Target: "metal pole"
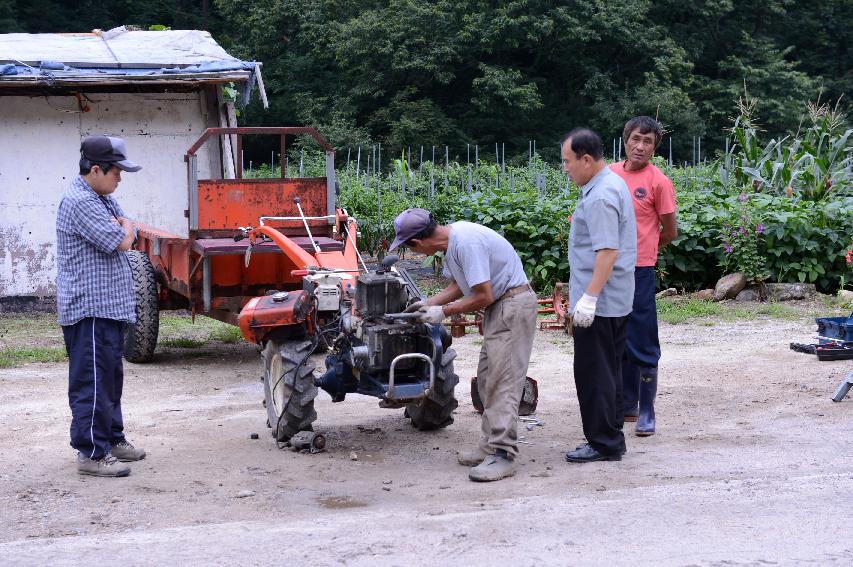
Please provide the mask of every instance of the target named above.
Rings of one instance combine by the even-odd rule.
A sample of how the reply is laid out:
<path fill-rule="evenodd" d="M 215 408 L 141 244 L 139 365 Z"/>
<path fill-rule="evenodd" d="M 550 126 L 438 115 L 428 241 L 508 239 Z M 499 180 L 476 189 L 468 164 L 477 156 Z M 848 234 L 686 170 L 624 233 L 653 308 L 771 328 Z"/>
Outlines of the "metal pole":
<path fill-rule="evenodd" d="M 501 143 L 502 149 L 502 172 L 504 175 L 506 170 L 505 153 L 505 143 Z"/>
<path fill-rule="evenodd" d="M 357 157 L 356 172 L 356 182 L 357 184 L 360 178 L 360 160 L 361 148 L 359 144 L 358 149 Z"/>
<path fill-rule="evenodd" d="M 448 189 L 449 181 L 449 147 L 445 144 L 445 170 L 444 187 L 446 191 Z"/>
<path fill-rule="evenodd" d="M 673 163 L 672 156 L 672 139 L 673 138 L 669 137 L 669 158 L 668 162 L 670 167 L 672 167 Z"/>
<path fill-rule="evenodd" d="M 377 235 L 381 240 L 382 230 L 381 205 L 381 181 L 377 187 Z M 364 178 L 367 180 L 367 177 Z"/>

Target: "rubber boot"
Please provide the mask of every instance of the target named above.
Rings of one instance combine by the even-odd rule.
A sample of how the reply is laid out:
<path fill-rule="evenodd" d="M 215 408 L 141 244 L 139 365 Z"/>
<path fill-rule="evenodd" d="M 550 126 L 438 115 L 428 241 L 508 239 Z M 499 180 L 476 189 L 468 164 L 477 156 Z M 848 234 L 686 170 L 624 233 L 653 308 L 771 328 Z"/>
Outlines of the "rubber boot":
<path fill-rule="evenodd" d="M 650 436 L 655 433 L 655 415 L 654 404 L 657 388 L 657 368 L 647 368 L 642 370 L 640 377 L 639 400 L 639 413 L 636 426 L 636 435 L 641 437 Z"/>
<path fill-rule="evenodd" d="M 629 422 L 637 421 L 638 417 L 638 405 L 640 385 L 640 369 L 626 358 L 622 360 L 623 400 L 623 407 L 624 421 Z"/>

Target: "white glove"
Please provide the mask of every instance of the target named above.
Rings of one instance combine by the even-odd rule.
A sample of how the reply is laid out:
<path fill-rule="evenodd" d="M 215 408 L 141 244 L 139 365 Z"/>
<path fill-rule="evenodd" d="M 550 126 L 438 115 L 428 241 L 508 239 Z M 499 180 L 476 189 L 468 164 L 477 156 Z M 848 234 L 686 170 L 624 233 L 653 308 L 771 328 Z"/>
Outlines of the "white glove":
<path fill-rule="evenodd" d="M 419 300 L 406 307 L 404 311 L 406 313 L 413 313 L 418 311 L 425 306 L 425 300 Z"/>
<path fill-rule="evenodd" d="M 425 306 L 420 307 L 417 312 L 419 316 L 418 319 L 422 322 L 432 324 L 441 324 L 446 316 L 441 306 Z"/>
<path fill-rule="evenodd" d="M 573 312 L 573 324 L 578 327 L 585 328 L 591 326 L 595 316 L 597 297 L 584 293 L 580 300 L 577 303 Z"/>

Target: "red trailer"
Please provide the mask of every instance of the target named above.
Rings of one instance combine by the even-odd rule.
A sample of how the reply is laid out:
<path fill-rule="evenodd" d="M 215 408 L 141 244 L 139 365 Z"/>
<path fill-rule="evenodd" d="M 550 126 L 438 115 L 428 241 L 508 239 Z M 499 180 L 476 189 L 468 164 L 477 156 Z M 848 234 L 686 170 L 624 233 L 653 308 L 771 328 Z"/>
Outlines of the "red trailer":
<path fill-rule="evenodd" d="M 453 391 L 459 378 L 453 373 L 451 339 L 444 326 L 419 323 L 401 311 L 421 295 L 408 275 L 391 267 L 396 259 L 390 256 L 376 272 L 359 275 L 356 221 L 335 205 L 334 149 L 313 129 L 301 127 L 272 128 L 209 128 L 187 152 L 188 234 L 186 238 L 153 227 L 140 225 L 135 249 L 128 252 L 134 276 L 138 324 L 129 328 L 125 343 L 125 358 L 132 362 L 152 361 L 157 341 L 160 309 L 184 309 L 239 326 L 245 339 L 261 346 L 268 422 L 277 440 L 285 441 L 299 431 L 309 429 L 316 418 L 312 403 L 320 386 L 336 401 L 342 401 L 350 391 L 379 397 L 384 407 L 406 407 L 406 415 L 419 430 L 443 427 L 453 422 L 450 414 L 457 404 Z M 242 162 L 242 135 L 270 134 L 280 136 L 280 154 L 284 157 L 286 135 L 310 135 L 326 152 L 326 176 L 315 178 L 288 178 L 283 164 L 281 179 L 243 179 L 238 167 L 235 179 L 198 179 L 196 151 L 214 136 L 234 136 L 237 165 Z M 310 353 L 331 348 L 324 375 L 315 379 Z"/>

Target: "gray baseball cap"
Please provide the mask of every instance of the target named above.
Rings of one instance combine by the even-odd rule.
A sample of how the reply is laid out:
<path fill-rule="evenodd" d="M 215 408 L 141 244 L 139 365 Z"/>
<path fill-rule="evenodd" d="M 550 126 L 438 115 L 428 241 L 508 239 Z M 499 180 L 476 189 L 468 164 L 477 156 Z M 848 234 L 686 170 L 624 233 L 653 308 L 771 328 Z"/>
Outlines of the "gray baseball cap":
<path fill-rule="evenodd" d="M 112 164 L 124 171 L 131 172 L 138 172 L 142 167 L 127 158 L 127 153 L 123 139 L 104 135 L 93 135 L 85 138 L 81 144 L 81 153 L 83 157 L 92 162 L 97 163 L 107 163 Z"/>
<path fill-rule="evenodd" d="M 399 214 L 394 220 L 395 236 L 394 240 L 389 248 L 391 252 L 406 241 L 416 236 L 428 226 L 432 218 L 431 212 L 421 208 L 410 208 Z"/>

